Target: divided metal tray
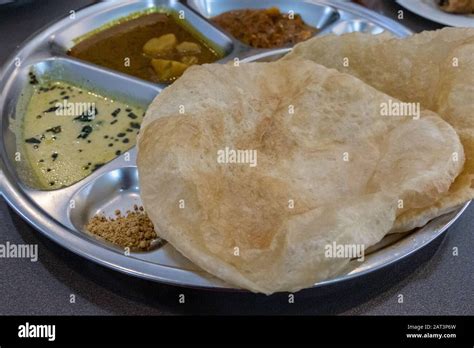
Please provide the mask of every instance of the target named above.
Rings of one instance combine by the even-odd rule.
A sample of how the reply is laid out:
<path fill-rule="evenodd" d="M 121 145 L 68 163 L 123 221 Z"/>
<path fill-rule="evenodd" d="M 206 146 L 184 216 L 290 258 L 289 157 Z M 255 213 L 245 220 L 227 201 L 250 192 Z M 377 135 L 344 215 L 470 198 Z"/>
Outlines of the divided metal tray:
<path fill-rule="evenodd" d="M 238 58 L 247 61 L 271 60 L 279 57 L 289 49 L 274 50 L 254 49 L 240 42 L 213 25 L 207 19 L 226 11 L 241 8 L 266 8 L 276 5 L 283 12 L 292 11 L 302 15 L 303 20 L 321 31 L 316 35 L 337 34 L 358 31 L 376 34 L 386 30 L 401 38 L 411 33 L 399 24 L 356 5 L 338 1 L 292 0 L 189 0 L 185 2 L 172 0 L 159 0 L 111 1 L 95 4 L 76 13 L 74 18 L 67 17 L 37 33 L 23 44 L 1 71 L 0 96 L 1 137 L 0 142 L 0 193 L 21 216 L 38 230 L 64 247 L 95 262 L 130 275 L 175 285 L 219 289 L 232 287 L 199 269 L 167 244 L 160 248 L 147 252 L 135 252 L 125 255 L 122 249 L 85 233 L 84 226 L 87 220 L 99 211 L 111 215 L 115 209 L 127 210 L 140 202 L 134 147 L 129 152 L 130 160 L 123 155 L 105 165 L 86 178 L 67 188 L 50 191 L 37 190 L 25 184 L 20 178 L 14 159 L 16 148 L 15 134 L 10 129 L 10 121 L 18 117 L 17 102 L 28 80 L 28 72 L 33 68 L 38 75 L 47 74 L 59 79 L 103 91 L 105 95 L 110 95 L 145 106 L 165 87 L 71 58 L 65 53 L 73 44 L 74 39 L 118 18 L 153 7 L 162 7 L 183 13 L 190 24 L 216 45 L 221 47 L 227 55 L 217 63 L 223 63 Z M 437 238 L 452 224 L 467 205 L 434 220 L 415 232 L 388 236 L 368 255 L 363 263 L 353 263 L 347 274 L 314 285 L 318 287 L 359 277 L 408 256 Z M 69 208 L 71 199 L 75 201 L 74 209 Z"/>

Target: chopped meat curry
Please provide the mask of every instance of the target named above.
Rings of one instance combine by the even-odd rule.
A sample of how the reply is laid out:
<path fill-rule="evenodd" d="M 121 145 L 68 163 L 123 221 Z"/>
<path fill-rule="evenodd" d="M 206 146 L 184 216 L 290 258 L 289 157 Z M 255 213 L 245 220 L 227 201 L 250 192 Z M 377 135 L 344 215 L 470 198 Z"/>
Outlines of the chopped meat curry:
<path fill-rule="evenodd" d="M 307 25 L 298 14 L 282 14 L 278 8 L 273 7 L 266 9 L 251 9 L 235 10 L 223 13 L 213 18 L 212 21 L 235 37 L 246 44 L 256 48 L 272 48 L 293 45 L 297 43 L 308 39 L 316 33 L 317 29 Z"/>

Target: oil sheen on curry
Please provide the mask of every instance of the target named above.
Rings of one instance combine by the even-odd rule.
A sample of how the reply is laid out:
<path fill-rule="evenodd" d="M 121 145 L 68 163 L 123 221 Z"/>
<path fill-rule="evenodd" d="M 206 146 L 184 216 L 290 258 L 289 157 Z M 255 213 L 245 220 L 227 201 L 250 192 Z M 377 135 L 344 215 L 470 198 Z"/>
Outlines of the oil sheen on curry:
<path fill-rule="evenodd" d="M 200 38 L 193 31 L 185 21 L 172 14 L 153 12 L 146 14 L 142 14 L 138 16 L 125 17 L 103 29 L 90 33 L 83 38 L 78 38 L 79 42 L 68 52 L 69 55 L 89 62 L 156 83 L 168 83 L 173 81 L 177 78 L 190 66 L 196 64 L 212 63 L 223 56 L 218 50 Z"/>
<path fill-rule="evenodd" d="M 144 109 L 96 93 L 92 91 L 60 81 L 50 81 L 40 82 L 31 74 L 32 93 L 25 110 L 19 130 L 20 134 L 19 141 L 28 162 L 28 166 L 33 174 L 32 182 L 43 189 L 55 189 L 68 186 L 84 178 L 100 167 L 128 150 L 133 146 L 144 115 Z"/>

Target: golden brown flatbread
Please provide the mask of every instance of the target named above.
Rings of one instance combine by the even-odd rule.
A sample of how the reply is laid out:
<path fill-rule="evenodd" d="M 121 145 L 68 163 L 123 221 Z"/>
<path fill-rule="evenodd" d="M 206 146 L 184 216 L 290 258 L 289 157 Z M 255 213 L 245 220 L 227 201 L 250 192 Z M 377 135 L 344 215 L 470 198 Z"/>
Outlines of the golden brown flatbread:
<path fill-rule="evenodd" d="M 430 207 L 410 210 L 398 218 L 392 232 L 407 231 L 425 224 L 431 219 L 453 209 L 474 197 L 474 190 L 472 183 L 474 172 L 474 42 L 474 29 L 466 28 L 446 28 L 436 31 L 426 31 L 401 40 L 386 33 L 374 36 L 369 34 L 353 33 L 340 36 L 333 35 L 315 38 L 298 44 L 283 60 L 311 60 L 330 68 L 353 75 L 381 91 L 405 102 L 419 102 L 423 108 L 435 111 L 455 128 L 463 143 L 466 156 L 466 164 L 462 173 L 445 196 L 434 202 Z"/>
<path fill-rule="evenodd" d="M 397 101 L 352 76 L 328 69 L 311 61 L 282 61 L 270 63 L 249 63 L 238 66 L 214 64 L 192 67 L 179 79 L 159 95 L 148 108 L 138 139 L 138 166 L 142 201 L 158 233 L 184 255 L 203 269 L 235 286 L 268 294 L 279 291 L 296 291 L 341 272 L 351 257 L 345 253 L 342 257 L 327 253 L 332 246 L 362 246 L 366 249 L 381 240 L 392 227 L 397 216 L 416 208 L 423 209 L 447 191 L 464 164 L 463 149 L 455 130 L 432 111 L 423 111 L 420 119 L 381 116 L 381 105 Z M 242 155 L 236 164 L 235 157 L 221 157 L 223 151 L 255 151 L 254 161 Z"/>

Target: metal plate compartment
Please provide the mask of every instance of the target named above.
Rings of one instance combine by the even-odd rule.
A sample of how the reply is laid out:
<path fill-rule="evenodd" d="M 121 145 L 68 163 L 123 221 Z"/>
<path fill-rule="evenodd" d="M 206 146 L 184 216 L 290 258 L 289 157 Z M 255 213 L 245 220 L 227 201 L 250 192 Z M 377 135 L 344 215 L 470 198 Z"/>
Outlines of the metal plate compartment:
<path fill-rule="evenodd" d="M 248 9 L 262 9 L 274 6 L 279 8 L 281 12 L 288 13 L 299 14 L 306 23 L 320 30 L 316 35 L 320 35 L 329 33 L 340 34 L 357 31 L 368 32 L 376 34 L 387 30 L 396 36 L 403 37 L 412 33 L 400 24 L 357 5 L 341 1 L 313 0 L 301 0 L 297 1 L 277 0 L 262 0 L 258 1 L 246 0 L 187 0 L 187 5 L 192 8 L 203 17 L 209 19 L 222 13 L 233 10 Z"/>
<path fill-rule="evenodd" d="M 8 117 L 3 117 L 3 138 L 5 146 L 6 156 L 9 160 L 7 165 L 11 165 L 11 170 L 15 172 L 20 185 L 25 184 L 30 187 L 24 187 L 24 190 L 35 189 L 34 183 L 28 175 L 28 170 L 23 161 L 14 161 L 16 154 L 24 155 L 21 147 L 17 146 L 18 143 L 15 132 L 31 95 L 31 89 L 28 83 L 28 75 L 31 71 L 40 81 L 44 80 L 63 81 L 95 92 L 108 97 L 146 108 L 149 104 L 160 91 L 160 87 L 137 79 L 133 79 L 124 75 L 118 75 L 91 65 L 85 64 L 79 61 L 71 60 L 59 57 L 50 57 L 50 58 L 25 65 L 17 71 L 16 78 L 11 81 L 10 88 L 6 90 L 5 96 L 6 100 L 16 101 L 6 104 Z"/>
<path fill-rule="evenodd" d="M 190 26 L 203 37 L 221 49 L 227 55 L 232 49 L 232 41 L 220 31 L 198 16 L 187 7 L 177 1 L 169 0 L 136 1 L 123 1 L 111 2 L 94 5 L 95 11 L 86 16 L 80 20 L 70 19 L 70 24 L 54 32 L 51 43 L 54 49 L 64 52 L 68 50 L 75 44 L 75 40 L 79 38 L 121 18 L 153 9 L 166 12 L 173 12 L 180 16 L 186 24 Z"/>
<path fill-rule="evenodd" d="M 325 27 L 339 19 L 339 12 L 333 7 L 318 3 L 314 1 L 297 1 L 275 0 L 270 1 L 266 0 L 255 1 L 249 0 L 188 0 L 187 4 L 203 16 L 209 19 L 213 17 L 228 11 L 243 9 L 264 9 L 270 7 L 275 7 L 279 8 L 281 12 L 299 14 L 306 23 L 311 26 L 318 29 Z"/>

